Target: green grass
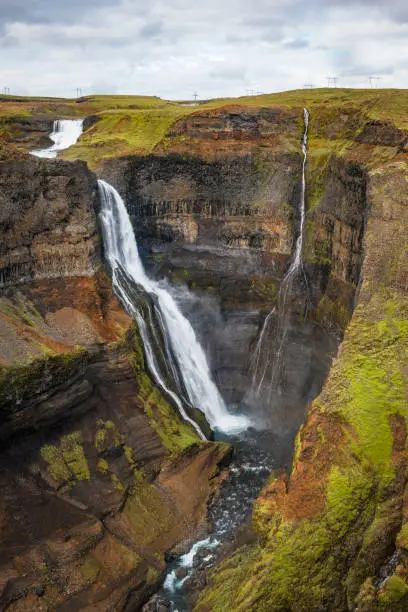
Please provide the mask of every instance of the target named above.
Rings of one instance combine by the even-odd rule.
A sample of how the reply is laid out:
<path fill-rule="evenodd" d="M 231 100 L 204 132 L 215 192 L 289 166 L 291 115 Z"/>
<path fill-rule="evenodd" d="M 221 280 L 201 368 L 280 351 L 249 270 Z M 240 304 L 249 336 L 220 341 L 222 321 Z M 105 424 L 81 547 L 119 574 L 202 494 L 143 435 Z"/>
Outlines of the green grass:
<path fill-rule="evenodd" d="M 77 145 L 73 146 L 62 156 L 66 159 L 73 159 L 77 158 L 86 159 L 91 168 L 95 168 L 103 159 L 134 154 L 144 155 L 150 153 L 153 149 L 165 136 L 172 124 L 186 114 L 180 106 L 167 106 L 160 109 L 155 108 L 151 109 L 114 111 L 105 111 L 100 113 L 98 122 L 84 133 Z"/>
<path fill-rule="evenodd" d="M 148 154 L 165 138 L 172 124 L 182 117 L 197 112 L 204 112 L 228 106 L 255 108 L 279 106 L 290 109 L 299 109 L 300 125 L 302 108 L 306 106 L 311 114 L 310 158 L 312 163 L 314 155 L 317 163 L 334 151 L 341 154 L 353 146 L 353 138 L 363 126 L 366 120 L 371 119 L 392 122 L 397 128 L 408 129 L 408 90 L 334 89 L 323 88 L 310 90 L 297 90 L 264 95 L 214 99 L 200 105 L 188 107 L 173 101 L 168 101 L 152 96 L 107 95 L 89 96 L 80 99 L 0 97 L 0 119 L 21 116 L 43 115 L 58 118 L 97 116 L 99 121 L 83 135 L 77 145 L 64 154 L 66 159 L 83 158 L 94 168 L 105 158 L 134 154 Z M 390 154 L 387 150 L 376 152 L 381 159 Z"/>

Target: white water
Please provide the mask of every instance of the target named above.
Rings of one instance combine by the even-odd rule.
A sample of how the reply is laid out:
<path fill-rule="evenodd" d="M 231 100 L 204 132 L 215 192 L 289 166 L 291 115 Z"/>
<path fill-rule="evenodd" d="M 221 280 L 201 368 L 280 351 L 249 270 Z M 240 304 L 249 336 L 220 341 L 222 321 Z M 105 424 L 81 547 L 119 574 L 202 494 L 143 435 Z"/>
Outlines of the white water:
<path fill-rule="evenodd" d="M 309 118 L 309 111 L 305 108 L 303 109 L 304 129 L 302 140 L 302 153 L 303 155 L 301 189 L 299 206 L 300 212 L 300 221 L 299 234 L 296 241 L 295 252 L 290 266 L 281 284 L 278 300 L 278 315 L 283 320 L 286 314 L 286 302 L 287 296 L 292 292 L 294 279 L 301 273 L 306 281 L 303 265 L 302 256 L 304 234 L 305 216 L 306 173 Z M 274 308 L 266 317 L 251 360 L 252 378 L 252 392 L 259 396 L 268 369 L 272 362 L 272 385 L 275 381 L 276 375 L 281 358 L 286 336 L 286 330 L 280 325 L 281 336 L 278 340 L 278 347 L 274 356 L 270 359 L 269 350 L 265 356 L 263 348 L 266 337 L 268 339 L 271 324 L 273 323 L 272 316 L 275 312 L 276 308 Z M 260 354 L 264 354 L 262 366 L 262 371 L 260 371 Z"/>
<path fill-rule="evenodd" d="M 309 126 L 309 111 L 305 108 L 303 109 L 304 123 L 304 131 L 302 141 L 302 151 L 303 155 L 302 172 L 302 178 L 300 202 L 300 224 L 299 235 L 296 244 L 294 258 L 285 278 L 292 276 L 302 267 L 302 253 L 304 232 L 305 216 L 305 202 L 306 182 L 305 173 L 307 161 L 308 128 Z"/>
<path fill-rule="evenodd" d="M 168 335 L 167 340 L 171 347 L 191 405 L 202 410 L 212 428 L 228 432 L 244 430 L 249 426 L 246 418 L 229 414 L 220 393 L 212 380 L 205 354 L 196 337 L 191 325 L 181 312 L 171 295 L 161 284 L 148 278 L 145 272 L 139 255 L 136 241 L 130 219 L 123 201 L 118 192 L 110 185 L 104 181 L 98 181 L 101 201 L 100 217 L 103 230 L 105 253 L 112 270 L 112 281 L 115 292 L 128 312 L 137 320 L 144 345 L 149 368 L 151 373 L 161 388 L 172 397 L 179 409 L 181 416 L 195 427 L 196 431 L 204 438 L 199 426 L 188 416 L 178 395 L 169 389 L 160 373 L 148 335 L 145 321 L 134 303 L 126 287 L 120 280 L 121 271 L 154 298 L 160 312 L 161 317 L 165 324 L 164 330 Z"/>
<path fill-rule="evenodd" d="M 194 559 L 197 553 L 202 549 L 210 550 L 219 546 L 220 542 L 217 538 L 209 537 L 195 543 L 189 551 L 180 558 L 178 566 L 190 570 L 193 568 Z M 176 589 L 181 589 L 190 572 L 182 579 L 178 579 L 175 570 L 171 570 L 167 575 L 163 585 L 163 588 L 171 593 L 174 593 Z M 203 561 L 212 559 L 212 555 L 208 555 Z"/>
<path fill-rule="evenodd" d="M 30 151 L 32 155 L 42 158 L 55 158 L 58 153 L 70 147 L 76 143 L 83 131 L 83 119 L 77 120 L 60 120 L 54 121 L 53 131 L 49 136 L 53 143 L 49 148 L 35 151 Z"/>

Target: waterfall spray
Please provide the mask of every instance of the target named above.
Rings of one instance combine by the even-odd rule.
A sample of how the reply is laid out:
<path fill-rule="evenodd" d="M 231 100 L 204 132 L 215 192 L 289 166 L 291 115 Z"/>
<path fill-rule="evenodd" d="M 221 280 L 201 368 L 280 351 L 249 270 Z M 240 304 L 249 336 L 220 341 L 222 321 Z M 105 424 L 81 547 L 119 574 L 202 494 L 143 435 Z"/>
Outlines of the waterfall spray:
<path fill-rule="evenodd" d="M 147 277 L 139 255 L 136 241 L 130 219 L 123 201 L 118 192 L 110 185 L 103 180 L 98 181 L 101 203 L 100 217 L 103 233 L 105 254 L 111 268 L 113 288 L 125 309 L 137 320 L 150 372 L 156 382 L 173 400 L 177 406 L 182 417 L 194 427 L 201 437 L 204 437 L 202 431 L 192 418 L 187 414 L 186 405 L 203 411 L 211 427 L 225 431 L 239 431 L 247 428 L 248 422 L 245 417 L 230 415 L 216 386 L 212 380 L 208 364 L 203 350 L 196 337 L 191 325 L 181 312 L 173 298 L 163 285 Z M 154 327 L 137 303 L 137 295 L 143 292 L 152 303 L 163 340 L 162 347 L 167 375 L 163 373 L 155 348 L 158 344 Z"/>

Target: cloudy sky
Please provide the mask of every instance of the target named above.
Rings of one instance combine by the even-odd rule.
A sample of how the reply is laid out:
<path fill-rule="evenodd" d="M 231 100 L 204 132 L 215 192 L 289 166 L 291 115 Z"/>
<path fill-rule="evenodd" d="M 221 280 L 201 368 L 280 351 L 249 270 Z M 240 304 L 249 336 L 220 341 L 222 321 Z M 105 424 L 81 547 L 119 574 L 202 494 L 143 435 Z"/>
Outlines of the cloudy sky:
<path fill-rule="evenodd" d="M 0 89 L 7 85 L 14 94 L 73 96 L 78 86 L 85 93 L 131 93 L 156 95 L 170 99 L 188 99 L 196 92 L 202 98 L 229 95 L 244 95 L 250 90 L 269 92 L 298 88 L 308 81 L 319 87 L 325 85 L 327 76 L 337 76 L 339 86 L 366 87 L 370 75 L 380 76 L 382 87 L 408 87 L 408 0 L 400 0 L 243 0 L 0 0 Z"/>

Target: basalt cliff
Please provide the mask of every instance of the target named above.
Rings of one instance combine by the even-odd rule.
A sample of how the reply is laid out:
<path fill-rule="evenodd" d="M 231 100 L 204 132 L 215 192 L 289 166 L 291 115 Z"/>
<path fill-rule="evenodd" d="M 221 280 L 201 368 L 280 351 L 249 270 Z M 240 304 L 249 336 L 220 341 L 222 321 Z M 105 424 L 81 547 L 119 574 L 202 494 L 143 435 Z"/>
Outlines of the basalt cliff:
<path fill-rule="evenodd" d="M 407 463 L 406 434 L 408 411 L 408 195 L 406 92 L 296 92 L 206 105 L 197 108 L 138 110 L 116 106 L 108 114 L 84 100 L 92 119 L 79 143 L 64 156 L 88 161 L 98 176 L 109 181 L 124 197 L 148 275 L 171 283 L 205 350 L 215 379 L 230 407 L 243 406 L 256 426 L 271 430 L 276 464 L 284 468 L 272 474 L 254 505 L 250 543 L 238 548 L 211 572 L 195 610 L 401 611 L 408 607 Z M 137 610 L 154 589 L 163 570 L 163 553 L 201 524 L 228 451 L 224 445 L 200 442 L 154 386 L 146 370 L 139 334 L 112 294 L 108 276 L 103 269 L 95 212 L 99 208 L 94 176 L 82 162 L 40 162 L 24 159 L 24 129 L 16 116 L 7 123 L 6 147 L 15 159 L 0 163 L 1 344 L 4 460 L 3 528 L 8 545 L 1 561 L 4 609 L 76 609 Z M 304 105 L 310 112 L 302 275 L 285 293 L 285 280 L 299 235 Z M 147 138 L 132 141 L 135 125 L 141 130 L 150 116 Z M 30 364 L 22 361 L 28 354 L 36 358 Z"/>

